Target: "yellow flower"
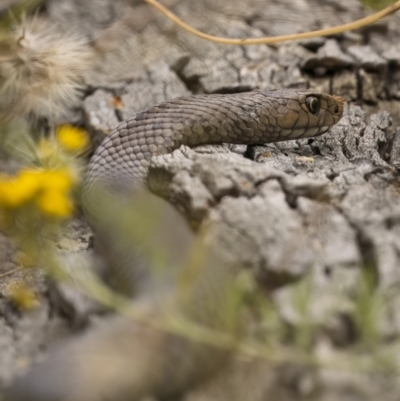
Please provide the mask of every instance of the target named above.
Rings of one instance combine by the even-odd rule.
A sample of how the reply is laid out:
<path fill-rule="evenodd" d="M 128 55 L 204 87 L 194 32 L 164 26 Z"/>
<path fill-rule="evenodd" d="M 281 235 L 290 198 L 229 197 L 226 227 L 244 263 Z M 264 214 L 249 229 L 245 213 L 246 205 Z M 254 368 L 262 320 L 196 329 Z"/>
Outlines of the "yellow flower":
<path fill-rule="evenodd" d="M 70 190 L 73 184 L 73 179 L 71 175 L 67 170 L 63 169 L 64 170 L 47 170 L 42 173 L 42 187 L 46 189 L 54 189 L 62 191 L 66 191 Z"/>
<path fill-rule="evenodd" d="M 0 179 L 0 205 L 9 208 L 19 208 L 29 202 L 35 202 L 41 212 L 46 215 L 53 217 L 65 218 L 72 214 L 73 208 L 73 203 L 69 196 L 75 180 L 67 169 L 60 169 L 58 170 L 22 170 L 15 177 L 5 176 Z"/>
<path fill-rule="evenodd" d="M 67 125 L 62 125 L 58 127 L 56 132 L 57 138 L 60 144 L 68 151 L 80 151 L 84 150 L 88 147 L 89 143 L 89 139 L 87 133 L 84 129 L 76 127 L 66 124 Z"/>
<path fill-rule="evenodd" d="M 69 197 L 69 193 L 73 185 L 73 178 L 67 169 L 61 170 L 47 170 L 43 171 L 23 170 L 14 177 L 6 176 L 0 179 L 0 205 L 10 208 L 18 208 L 31 201 L 35 201 L 41 212 L 52 217 L 58 217 L 63 218 L 67 217 L 72 213 L 73 207 L 71 199 Z"/>
<path fill-rule="evenodd" d="M 0 178 L 0 204 L 7 207 L 16 208 L 31 200 L 36 195 L 40 188 L 41 184 L 41 174 L 38 172 L 27 170 L 20 171 L 16 177 L 7 176 Z"/>
<path fill-rule="evenodd" d="M 23 310 L 31 310 L 37 307 L 39 303 L 38 299 L 34 291 L 24 284 L 19 284 L 12 288 L 11 287 L 8 297 L 16 306 Z"/>
<path fill-rule="evenodd" d="M 71 215 L 73 211 L 73 204 L 71 200 L 66 192 L 58 189 L 49 188 L 44 190 L 39 195 L 36 200 L 37 205 L 41 212 L 50 217 L 65 218 Z"/>

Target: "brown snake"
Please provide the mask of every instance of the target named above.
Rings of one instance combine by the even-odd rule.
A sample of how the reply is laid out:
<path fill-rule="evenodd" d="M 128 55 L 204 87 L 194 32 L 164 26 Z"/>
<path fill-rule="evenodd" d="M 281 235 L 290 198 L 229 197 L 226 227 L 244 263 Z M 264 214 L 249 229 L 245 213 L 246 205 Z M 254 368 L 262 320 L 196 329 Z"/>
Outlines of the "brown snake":
<path fill-rule="evenodd" d="M 96 232 L 104 235 L 104 227 L 111 223 L 107 220 L 101 225 L 95 219 L 101 219 L 104 209 L 98 207 L 100 187 L 109 193 L 121 192 L 135 195 L 146 177 L 151 158 L 155 155 L 168 153 L 182 145 L 192 146 L 212 143 L 259 144 L 318 136 L 324 133 L 342 117 L 344 102 L 342 98 L 308 90 L 257 90 L 251 92 L 221 95 L 201 95 L 167 101 L 137 114 L 123 122 L 107 137 L 96 151 L 89 165 L 83 189 L 84 207 Z M 52 353 L 45 361 L 15 383 L 9 395 L 9 401 L 93 401 L 110 400 L 127 401 L 140 400 L 148 396 L 161 398 L 176 397 L 201 380 L 211 375 L 225 361 L 226 353 L 201 344 L 193 344 L 187 340 L 117 316 L 109 319 L 108 326 L 95 330 Z M 225 292 L 226 283 L 231 281 L 235 268 L 230 261 L 225 259 L 214 248 L 205 262 L 205 278 L 196 282 L 190 295 L 177 308 L 196 322 L 225 331 L 230 324 L 219 315 L 226 309 Z M 157 319 L 160 313 L 152 294 L 156 293 L 162 304 L 174 290 L 174 277 L 165 275 L 168 286 L 160 279 L 155 284 L 151 275 L 146 275 L 134 249 L 137 245 L 119 247 L 120 238 L 110 234 L 105 236 L 106 251 L 109 261 L 118 265 L 117 270 L 132 270 L 136 302 L 142 305 L 147 314 Z M 157 243 L 169 244 L 173 250 L 165 262 L 165 268 L 179 273 L 184 270 L 186 251 L 194 239 L 181 217 L 168 206 L 162 205 L 166 217 L 160 225 L 160 235 L 146 239 L 155 245 L 151 250 L 157 252 Z M 179 266 L 176 270 L 170 266 Z"/>
<path fill-rule="evenodd" d="M 205 144 L 227 143 L 246 144 L 259 144 L 318 136 L 324 133 L 341 118 L 343 110 L 343 98 L 306 90 L 255 90 L 255 91 L 233 94 L 225 94 L 201 95 L 167 101 L 137 114 L 123 122 L 98 148 L 90 163 L 83 192 L 85 198 L 93 185 L 109 185 L 124 181 L 124 186 L 131 186 L 146 176 L 150 160 L 152 156 L 171 152 L 182 145 L 193 146 Z"/>

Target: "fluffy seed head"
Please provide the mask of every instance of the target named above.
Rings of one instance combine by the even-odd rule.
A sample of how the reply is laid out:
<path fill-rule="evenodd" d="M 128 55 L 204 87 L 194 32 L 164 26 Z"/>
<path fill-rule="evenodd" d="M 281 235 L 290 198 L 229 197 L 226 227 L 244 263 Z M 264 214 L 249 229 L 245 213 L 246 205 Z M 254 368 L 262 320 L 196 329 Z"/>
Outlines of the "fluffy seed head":
<path fill-rule="evenodd" d="M 69 108 L 77 104 L 83 83 L 83 74 L 90 66 L 92 59 L 92 54 L 86 39 L 71 33 L 64 35 L 46 21 L 38 18 L 34 18 L 25 21 L 11 32 L 8 38 L 0 43 L 0 119 L 8 119 L 16 116 L 45 117 L 51 120 L 55 119 Z"/>

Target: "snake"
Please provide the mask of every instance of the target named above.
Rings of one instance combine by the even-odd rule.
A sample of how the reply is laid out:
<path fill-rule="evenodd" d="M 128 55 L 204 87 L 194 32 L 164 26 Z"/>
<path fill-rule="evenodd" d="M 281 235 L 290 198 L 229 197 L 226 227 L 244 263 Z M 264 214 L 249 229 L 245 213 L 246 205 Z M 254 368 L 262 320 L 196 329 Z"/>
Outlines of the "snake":
<path fill-rule="evenodd" d="M 82 190 L 82 196 L 85 213 L 96 235 L 103 237 L 103 248 L 110 264 L 117 264 L 116 271 L 133 271 L 134 288 L 128 287 L 127 294 L 135 293 L 135 300 L 148 315 L 157 319 L 160 315 L 159 305 L 167 301 L 174 290 L 174 281 L 185 265 L 186 250 L 196 239 L 181 215 L 170 205 L 150 193 L 146 188 L 146 180 L 152 157 L 170 153 L 183 145 L 194 147 L 198 145 L 228 143 L 254 145 L 314 137 L 324 134 L 341 119 L 345 101 L 340 97 L 312 90 L 285 89 L 273 90 L 258 89 L 253 91 L 227 94 L 202 94 L 168 100 L 138 113 L 122 122 L 101 144 L 94 153 L 88 166 Z M 192 343 L 188 340 L 132 321 L 121 316 L 109 317 L 107 325 L 94 329 L 50 353 L 47 358 L 14 382 L 8 396 L 9 401 L 98 401 L 112 399 L 132 401 L 152 397 L 163 399 L 181 396 L 187 390 L 216 372 L 226 361 L 227 353 L 205 345 Z M 155 252 L 159 243 L 171 245 L 172 250 L 165 260 L 166 269 L 171 268 L 173 275 L 164 274 L 165 280 L 158 280 L 146 271 L 148 267 L 137 256 L 136 243 L 129 246 L 129 239 L 117 235 L 107 228 L 124 208 L 137 207 L 132 198 L 144 194 L 151 207 L 161 208 L 160 235 L 147 237 L 151 252 Z M 222 330 L 232 326 L 222 316 L 225 305 L 225 288 L 235 271 L 234 262 L 211 247 L 207 251 L 210 256 L 204 261 L 206 278 L 195 284 L 193 290 L 179 307 L 196 322 Z M 120 207 L 112 207 L 113 215 L 102 224 L 97 221 L 104 218 L 104 209 L 98 205 L 104 203 L 109 195 L 130 199 Z"/>
<path fill-rule="evenodd" d="M 192 146 L 225 143 L 252 145 L 312 137 L 323 134 L 341 118 L 343 110 L 343 99 L 339 97 L 311 91 L 279 90 L 254 90 L 254 91 L 231 94 L 208 94 L 174 99 L 149 108 L 129 118 L 117 127 L 115 131 L 107 137 L 96 151 L 90 162 L 82 195 L 88 199 L 91 188 L 96 185 L 107 186 L 122 182 L 125 187 L 133 186 L 146 177 L 150 161 L 153 156 L 169 153 L 183 145 Z"/>

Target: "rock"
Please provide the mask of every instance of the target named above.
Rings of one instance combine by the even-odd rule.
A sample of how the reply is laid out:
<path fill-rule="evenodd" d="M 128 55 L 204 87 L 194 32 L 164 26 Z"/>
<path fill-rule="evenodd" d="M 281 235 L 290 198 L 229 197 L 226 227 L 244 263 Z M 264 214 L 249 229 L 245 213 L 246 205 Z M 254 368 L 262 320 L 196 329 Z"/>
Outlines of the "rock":
<path fill-rule="evenodd" d="M 395 70 L 390 73 L 389 74 L 390 78 L 390 82 L 392 83 L 387 89 L 391 98 L 395 99 L 400 100 L 400 68 L 399 70 Z"/>
<path fill-rule="evenodd" d="M 98 89 L 91 95 L 85 98 L 83 105 L 85 113 L 86 123 L 92 135 L 92 142 L 95 149 L 110 132 L 118 125 L 119 121 L 117 117 L 117 106 L 118 98 L 111 93 L 100 89 Z"/>
<path fill-rule="evenodd" d="M 385 83 L 378 74 L 374 73 L 369 73 L 363 69 L 360 69 L 359 74 L 359 78 L 361 89 L 362 94 L 361 95 L 363 101 L 367 103 L 371 103 L 376 104 L 380 98 L 385 98 Z"/>
<path fill-rule="evenodd" d="M 354 73 L 346 70 L 342 70 L 344 71 L 337 72 L 334 76 L 332 80 L 332 93 L 344 97 L 348 101 L 355 101 L 358 97 L 358 85 L 357 78 Z"/>
<path fill-rule="evenodd" d="M 312 51 L 316 51 L 325 44 L 327 40 L 326 37 L 318 37 L 314 38 L 306 39 L 299 41 L 299 45 L 300 44 L 307 49 Z"/>
<path fill-rule="evenodd" d="M 161 63 L 156 64 L 149 70 L 149 74 L 147 80 L 138 80 L 127 86 L 125 92 L 121 97 L 122 108 L 121 113 L 123 119 L 130 117 L 134 114 L 145 109 L 154 104 L 160 103 L 168 99 L 171 99 L 182 96 L 186 96 L 190 94 L 186 87 L 178 77 L 175 72 L 170 69 L 165 63 L 161 62 Z"/>
<path fill-rule="evenodd" d="M 398 127 L 397 126 L 396 130 L 392 144 L 392 147 L 390 155 L 390 164 L 394 166 L 395 168 L 399 170 L 400 168 L 400 128 Z"/>
<path fill-rule="evenodd" d="M 324 46 L 320 47 L 315 55 L 311 55 L 303 61 L 302 68 L 306 70 L 312 70 L 324 68 L 328 71 L 332 71 L 339 70 L 344 68 L 349 67 L 354 65 L 354 60 L 350 56 L 346 54 L 341 50 L 339 45 L 336 40 L 331 39 L 327 40 Z"/>
<path fill-rule="evenodd" d="M 350 46 L 346 51 L 357 61 L 360 66 L 364 68 L 368 71 L 376 71 L 380 72 L 384 71 L 387 65 L 386 60 L 374 52 L 370 46 Z"/>
<path fill-rule="evenodd" d="M 383 52 L 382 57 L 388 61 L 391 64 L 399 68 L 400 64 L 400 45 L 396 44 L 398 45 L 393 45 Z"/>

